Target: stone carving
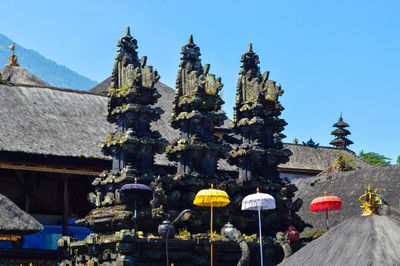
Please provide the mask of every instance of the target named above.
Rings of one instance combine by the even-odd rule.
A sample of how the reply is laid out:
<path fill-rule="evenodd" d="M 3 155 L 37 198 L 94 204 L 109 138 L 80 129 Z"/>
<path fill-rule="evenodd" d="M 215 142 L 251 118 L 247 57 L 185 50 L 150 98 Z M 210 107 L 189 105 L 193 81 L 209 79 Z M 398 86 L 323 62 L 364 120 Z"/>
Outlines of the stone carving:
<path fill-rule="evenodd" d="M 242 254 L 241 258 L 237 264 L 237 266 L 248 266 L 250 263 L 250 251 L 247 243 L 241 232 L 235 228 L 232 224 L 228 223 L 224 225 L 224 226 L 221 230 L 221 235 L 224 235 L 232 241 L 235 241 L 239 246 L 241 250 Z"/>
<path fill-rule="evenodd" d="M 265 167 L 270 165 L 274 172 L 268 173 L 269 178 L 279 178 L 276 166 L 281 163 L 287 162 L 288 158 L 291 154 L 289 150 L 284 148 L 281 141 L 284 136 L 281 132 L 286 124 L 286 122 L 278 117 L 283 109 L 277 98 L 282 95 L 283 91 L 280 85 L 276 86 L 275 81 L 268 80 L 269 72 L 265 72 L 262 76 L 258 66 L 259 62 L 259 57 L 253 52 L 252 45 L 249 43 L 249 49 L 241 58 L 242 65 L 240 69 L 237 87 L 236 104 L 234 108 L 234 120 L 232 126 L 237 133 L 241 135 L 242 140 L 242 144 L 234 149 L 230 155 L 230 162 L 239 166 L 239 180 L 242 182 L 251 179 L 252 175 L 257 174 L 265 176 Z"/>
<path fill-rule="evenodd" d="M 94 191 L 88 194 L 88 199 L 93 208 L 88 215 L 76 222 L 89 227 L 96 232 L 83 241 L 64 238 L 58 245 L 70 256 L 61 265 L 76 265 L 90 262 L 100 265 L 130 265 L 134 262 L 131 256 L 133 247 L 133 214 L 130 204 L 124 205 L 120 195 L 121 186 L 136 179 L 140 182 L 151 186 L 154 192 L 151 209 L 138 202 L 138 229 L 155 234 L 156 224 L 164 220 L 172 220 L 183 210 L 189 208 L 193 211 L 193 220 L 184 225 L 191 233 L 204 232 L 209 228 L 209 210 L 193 206 L 193 200 L 197 192 L 213 184 L 218 189 L 224 190 L 231 196 L 231 204 L 215 213 L 214 220 L 217 227 L 223 225 L 229 218 L 239 229 L 232 236 L 241 248 L 243 255 L 239 265 L 249 265 L 249 248 L 240 232 L 253 233 L 258 223 L 256 216 L 247 214 L 239 209 L 244 196 L 255 192 L 257 187 L 275 197 L 278 208 L 263 216 L 264 232 L 269 238 L 292 225 L 302 230 L 305 226 L 295 213 L 302 205 L 301 200 L 291 202 L 297 188 L 278 178 L 277 164 L 288 161 L 290 152 L 284 148 L 281 139 L 286 137 L 281 133 L 286 123 L 279 117 L 283 108 L 278 101 L 283 92 L 281 86 L 268 79 L 270 72 L 260 73 L 258 57 L 251 48 L 243 56 L 239 77 L 233 129 L 219 128 L 227 118 L 221 108 L 223 102 L 220 95 L 223 85 L 220 78 L 209 72 L 210 65 L 202 65 L 200 58 L 200 49 L 190 36 L 188 43 L 182 47 L 182 55 L 178 71 L 173 111 L 170 120 L 172 127 L 180 131 L 180 137 L 168 145 L 159 133 L 151 130 L 150 123 L 160 118 L 162 110 L 153 106 L 160 96 L 154 86 L 159 78 L 158 72 L 146 64 L 146 57 L 139 58 L 137 52 L 137 41 L 131 36 L 128 28 L 126 34 L 118 42 L 118 50 L 114 66 L 106 116 L 108 121 L 116 125 L 116 131 L 106 137 L 99 145 L 105 155 L 112 156 L 112 169 L 104 172 L 93 180 Z M 164 152 L 169 159 L 177 162 L 176 170 L 172 167 L 154 166 L 154 155 Z M 217 170 L 217 160 L 229 157 L 230 162 L 238 166 L 238 173 Z M 224 134 L 235 133 L 240 139 L 231 134 L 230 138 L 225 138 Z M 233 151 L 226 140 L 232 139 Z"/>
<path fill-rule="evenodd" d="M 170 159 L 178 162 L 178 174 L 189 174 L 193 169 L 202 174 L 210 175 L 214 175 L 216 168 L 217 159 L 227 157 L 227 151 L 229 151 L 229 146 L 224 144 L 218 137 L 214 136 L 214 128 L 222 125 L 226 117 L 221 108 L 223 102 L 219 94 L 223 86 L 221 82 L 221 78 L 216 78 L 214 74 L 209 73 L 210 65 L 202 66 L 200 58 L 200 48 L 194 44 L 192 35 L 190 35 L 188 44 L 182 47 L 182 56 L 177 77 L 175 98 L 173 106 L 173 112 L 170 119 L 172 127 L 180 130 L 181 134 L 180 138 L 171 144 L 167 149 L 167 154 Z M 194 158 L 203 158 L 201 161 Z"/>
<path fill-rule="evenodd" d="M 167 144 L 166 140 L 162 139 L 160 133 L 150 129 L 150 123 L 160 118 L 163 111 L 159 108 L 151 107 L 160 96 L 154 86 L 160 78 L 156 70 L 146 64 L 147 58 L 143 57 L 139 60 L 137 52 L 137 42 L 130 34 L 128 27 L 125 36 L 118 41 L 118 50 L 112 74 L 111 88 L 108 94 L 109 98 L 108 109 L 106 114 L 108 122 L 116 124 L 117 128 L 115 132 L 106 137 L 99 145 L 105 155 L 113 156 L 112 170 L 104 172 L 93 180 L 94 192 L 89 193 L 88 200 L 94 208 L 84 219 L 77 220 L 77 223 L 90 227 L 95 233 L 89 236 L 83 241 L 60 241 L 59 245 L 63 247 L 67 246 L 77 255 L 70 261 L 66 260 L 63 265 L 75 265 L 88 262 L 104 265 L 131 265 L 133 261 L 132 255 L 132 237 L 133 217 L 132 206 L 123 204 L 120 197 L 120 188 L 127 183 L 132 183 L 136 177 L 141 183 L 149 184 L 160 174 L 164 175 L 164 170 L 154 167 L 154 154 L 163 153 Z M 143 221 L 151 217 L 150 205 L 142 206 L 139 199 L 138 204 L 138 220 Z M 114 254 L 105 256 L 106 250 L 112 250 Z M 146 225 L 150 227 L 151 223 Z"/>
<path fill-rule="evenodd" d="M 315 148 L 319 147 L 319 143 L 315 143 L 312 139 L 311 137 L 310 140 L 306 142 L 302 142 L 303 145 Z"/>
<path fill-rule="evenodd" d="M 283 93 L 282 87 L 269 79 L 269 71 L 261 75 L 258 55 L 254 53 L 251 43 L 248 50 L 241 58 L 242 65 L 240 69 L 237 87 L 236 102 L 232 127 L 240 139 L 239 143 L 234 145 L 228 161 L 238 167 L 238 182 L 240 194 L 234 198 L 234 204 L 239 204 L 243 195 L 254 193 L 258 187 L 263 191 L 275 197 L 277 204 L 277 208 L 269 213 L 277 219 L 273 222 L 272 216 L 262 220 L 266 228 L 276 227 L 274 229 L 264 233 L 272 238 L 277 231 L 281 231 L 292 225 L 304 229 L 304 223 L 296 213 L 302 205 L 301 200 L 292 203 L 296 187 L 281 179 L 277 168 L 278 164 L 287 162 L 291 153 L 283 144 L 281 140 L 285 137 L 282 133 L 286 122 L 279 117 L 283 109 L 278 99 Z M 247 217 L 242 217 L 242 222 L 248 224 L 257 222 Z M 236 212 L 231 212 L 231 215 L 241 215 Z"/>
<path fill-rule="evenodd" d="M 290 256 L 292 255 L 292 251 L 289 240 L 286 235 L 282 232 L 278 232 L 276 235 L 276 241 L 282 248 L 284 252 L 284 259 L 282 260 L 285 260 Z"/>

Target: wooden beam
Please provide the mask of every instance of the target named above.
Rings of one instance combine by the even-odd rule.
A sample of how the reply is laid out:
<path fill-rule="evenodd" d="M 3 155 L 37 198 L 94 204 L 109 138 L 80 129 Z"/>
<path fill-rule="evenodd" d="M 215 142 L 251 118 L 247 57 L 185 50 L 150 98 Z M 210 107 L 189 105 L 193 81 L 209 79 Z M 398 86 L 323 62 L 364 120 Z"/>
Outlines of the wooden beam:
<path fill-rule="evenodd" d="M 0 162 L 0 169 L 8 169 L 26 171 L 46 172 L 51 173 L 69 174 L 74 175 L 98 176 L 102 171 L 100 170 L 96 170 L 74 169 L 60 168 L 45 166 L 28 165 L 22 164 L 15 164 L 4 162 Z"/>
<path fill-rule="evenodd" d="M 322 172 L 322 170 L 314 169 L 304 169 L 290 168 L 278 167 L 278 171 L 281 172 L 286 172 L 303 173 L 310 173 L 317 174 L 321 172 Z"/>
<path fill-rule="evenodd" d="M 69 206 L 68 187 L 68 176 L 65 176 L 63 182 L 63 218 L 62 231 L 62 235 L 64 236 L 68 235 L 68 212 Z"/>

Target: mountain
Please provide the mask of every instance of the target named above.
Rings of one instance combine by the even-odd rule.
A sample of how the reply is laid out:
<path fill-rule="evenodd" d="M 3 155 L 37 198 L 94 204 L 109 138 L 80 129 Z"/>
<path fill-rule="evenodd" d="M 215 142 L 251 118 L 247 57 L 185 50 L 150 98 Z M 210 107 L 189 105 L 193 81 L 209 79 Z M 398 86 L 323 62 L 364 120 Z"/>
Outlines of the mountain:
<path fill-rule="evenodd" d="M 66 88 L 80 90 L 88 90 L 97 85 L 97 82 L 89 79 L 71 70 L 64 66 L 60 65 L 53 61 L 46 58 L 35 51 L 30 49 L 27 49 L 15 43 L 16 47 L 15 52 L 18 57 L 18 63 L 24 68 L 36 76 L 45 81 L 53 86 L 61 88 Z M 8 62 L 8 57 L 10 53 L 8 46 L 12 44 L 13 41 L 0 33 L 0 68 L 4 67 Z"/>

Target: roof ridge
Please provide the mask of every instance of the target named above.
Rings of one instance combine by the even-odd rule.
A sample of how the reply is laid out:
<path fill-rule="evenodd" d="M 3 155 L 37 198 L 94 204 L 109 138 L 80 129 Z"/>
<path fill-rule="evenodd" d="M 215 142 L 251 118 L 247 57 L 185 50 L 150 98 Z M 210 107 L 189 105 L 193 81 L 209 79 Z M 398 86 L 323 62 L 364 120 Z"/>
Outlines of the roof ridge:
<path fill-rule="evenodd" d="M 86 94 L 99 96 L 103 97 L 107 97 L 107 96 L 100 93 L 93 92 L 87 91 L 77 90 L 64 88 L 60 88 L 51 86 L 43 86 L 35 85 L 23 84 L 15 83 L 11 83 L 9 84 L 0 84 L 0 85 L 9 86 L 21 87 L 30 88 L 42 88 L 60 91 L 67 92 L 75 93 L 80 94 Z"/>

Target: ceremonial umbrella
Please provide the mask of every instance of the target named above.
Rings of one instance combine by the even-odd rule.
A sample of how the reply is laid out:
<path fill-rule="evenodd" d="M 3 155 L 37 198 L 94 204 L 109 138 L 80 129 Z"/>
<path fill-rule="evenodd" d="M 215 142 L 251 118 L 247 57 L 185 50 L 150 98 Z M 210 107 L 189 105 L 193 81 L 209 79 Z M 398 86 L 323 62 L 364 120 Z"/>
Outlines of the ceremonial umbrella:
<path fill-rule="evenodd" d="M 241 209 L 244 210 L 257 210 L 258 212 L 259 227 L 260 247 L 260 253 L 261 265 L 263 266 L 263 262 L 262 241 L 262 236 L 261 221 L 260 210 L 264 210 L 275 209 L 276 207 L 275 201 L 274 197 L 268 194 L 259 192 L 259 188 L 257 188 L 257 193 L 253 194 L 247 196 L 243 199 Z"/>
<path fill-rule="evenodd" d="M 210 230 L 211 238 L 211 266 L 213 265 L 213 244 L 212 240 L 213 236 L 213 207 L 221 207 L 225 206 L 230 203 L 229 197 L 227 193 L 226 192 L 222 190 L 218 190 L 213 188 L 213 184 L 211 184 L 211 188 L 209 189 L 200 190 L 196 195 L 196 196 L 193 202 L 194 205 L 206 207 L 211 207 L 211 217 L 210 222 L 211 232 Z"/>
<path fill-rule="evenodd" d="M 329 231 L 328 211 L 338 210 L 341 209 L 342 203 L 339 197 L 335 196 L 327 196 L 326 190 L 323 197 L 319 197 L 314 199 L 311 203 L 310 206 L 310 211 L 313 212 L 326 212 L 326 219 L 327 231 Z"/>
<path fill-rule="evenodd" d="M 138 184 L 137 182 L 137 178 L 135 178 L 135 183 L 133 184 L 126 184 L 122 186 L 120 190 L 121 194 L 127 203 L 129 204 L 131 197 L 135 198 L 134 199 L 134 240 L 133 251 L 134 259 L 136 259 L 136 240 L 137 230 L 136 226 L 137 210 L 137 200 L 141 200 L 148 201 L 153 197 L 153 191 L 149 186 L 142 184 Z"/>

